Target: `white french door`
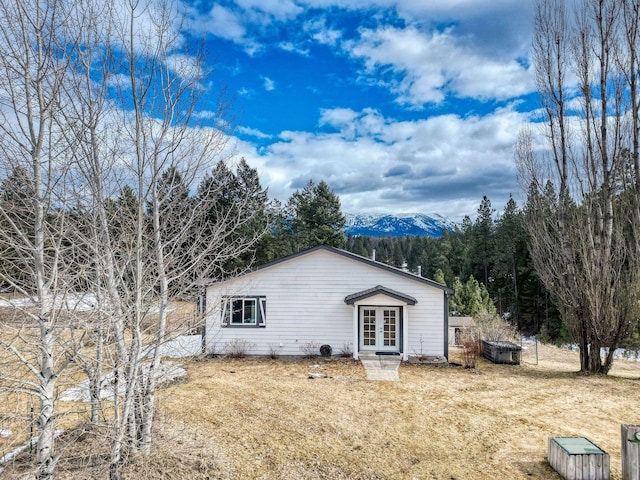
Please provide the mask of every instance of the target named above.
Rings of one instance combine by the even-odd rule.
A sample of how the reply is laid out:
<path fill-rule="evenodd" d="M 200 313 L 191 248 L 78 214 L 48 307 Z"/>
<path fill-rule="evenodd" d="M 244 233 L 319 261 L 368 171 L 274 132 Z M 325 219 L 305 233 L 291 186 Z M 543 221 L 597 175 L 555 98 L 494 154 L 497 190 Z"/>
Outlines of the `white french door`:
<path fill-rule="evenodd" d="M 400 307 L 389 307 L 365 306 L 360 308 L 360 350 L 385 351 L 390 351 L 395 352 L 399 351 L 400 331 L 399 333 Z"/>

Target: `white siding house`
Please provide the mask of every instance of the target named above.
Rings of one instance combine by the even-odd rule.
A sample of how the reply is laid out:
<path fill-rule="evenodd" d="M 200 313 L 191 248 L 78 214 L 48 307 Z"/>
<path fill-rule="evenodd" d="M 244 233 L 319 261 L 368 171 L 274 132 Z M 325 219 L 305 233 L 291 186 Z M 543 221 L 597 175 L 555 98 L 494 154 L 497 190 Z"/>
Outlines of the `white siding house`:
<path fill-rule="evenodd" d="M 325 246 L 320 246 L 265 265 L 242 275 L 206 286 L 206 353 L 223 353 L 229 342 L 251 344 L 249 354 L 267 355 L 273 352 L 283 355 L 302 355 L 305 345 L 331 345 L 334 355 L 349 349 L 355 358 L 363 351 L 398 354 L 406 361 L 410 355 L 448 356 L 448 297 L 452 290 L 433 281 L 345 251 Z"/>

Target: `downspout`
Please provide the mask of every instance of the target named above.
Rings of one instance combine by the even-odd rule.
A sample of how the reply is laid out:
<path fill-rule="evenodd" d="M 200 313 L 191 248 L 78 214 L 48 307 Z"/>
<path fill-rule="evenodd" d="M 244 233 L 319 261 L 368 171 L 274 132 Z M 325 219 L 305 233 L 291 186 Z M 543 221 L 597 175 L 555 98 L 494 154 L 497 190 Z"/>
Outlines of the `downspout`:
<path fill-rule="evenodd" d="M 401 325 L 402 329 L 402 361 L 409 361 L 409 354 L 408 350 L 409 346 L 409 309 L 407 303 L 401 307 L 402 317 L 402 321 Z"/>
<path fill-rule="evenodd" d="M 355 302 L 353 305 L 353 316 L 352 320 L 353 334 L 353 358 L 358 361 L 359 358 L 359 341 L 358 334 L 359 312 L 359 307 Z"/>
<path fill-rule="evenodd" d="M 444 291 L 444 355 L 448 363 L 448 315 L 449 311 L 448 306 L 448 296 L 446 291 Z"/>

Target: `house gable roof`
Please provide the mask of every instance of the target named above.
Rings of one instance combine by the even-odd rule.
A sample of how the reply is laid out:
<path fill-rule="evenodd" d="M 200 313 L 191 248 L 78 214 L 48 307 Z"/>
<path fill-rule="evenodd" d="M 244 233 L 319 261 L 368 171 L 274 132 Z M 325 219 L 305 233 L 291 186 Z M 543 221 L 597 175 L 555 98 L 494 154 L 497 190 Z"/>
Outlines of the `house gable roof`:
<path fill-rule="evenodd" d="M 410 305 L 414 305 L 418 302 L 415 298 L 380 285 L 375 286 L 375 287 L 359 292 L 347 296 L 344 301 L 349 305 L 352 305 L 361 300 L 380 294 L 402 301 Z"/>
<path fill-rule="evenodd" d="M 430 286 L 441 290 L 448 295 L 452 295 L 454 290 L 439 283 L 429 279 L 404 271 L 400 269 L 338 248 L 322 245 L 304 251 L 293 254 L 246 271 L 232 278 L 243 276 L 258 271 L 270 268 L 281 263 L 293 260 L 298 257 L 304 256 L 320 250 L 327 251 L 368 265 L 377 268 L 393 273 Z M 203 281 L 204 285 L 211 285 L 222 281 L 210 280 L 212 281 Z"/>
<path fill-rule="evenodd" d="M 472 317 L 464 316 L 466 317 L 450 316 L 449 317 L 448 327 L 475 327 L 476 325 L 474 320 Z"/>

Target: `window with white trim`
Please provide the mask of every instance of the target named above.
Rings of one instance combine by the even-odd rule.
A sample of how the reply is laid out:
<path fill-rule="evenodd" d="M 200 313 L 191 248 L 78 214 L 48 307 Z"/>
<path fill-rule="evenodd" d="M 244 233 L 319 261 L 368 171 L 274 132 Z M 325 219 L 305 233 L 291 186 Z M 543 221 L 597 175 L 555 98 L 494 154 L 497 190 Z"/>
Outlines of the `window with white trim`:
<path fill-rule="evenodd" d="M 239 296 L 237 297 L 224 297 L 222 304 L 222 327 L 266 327 L 266 297 Z"/>

